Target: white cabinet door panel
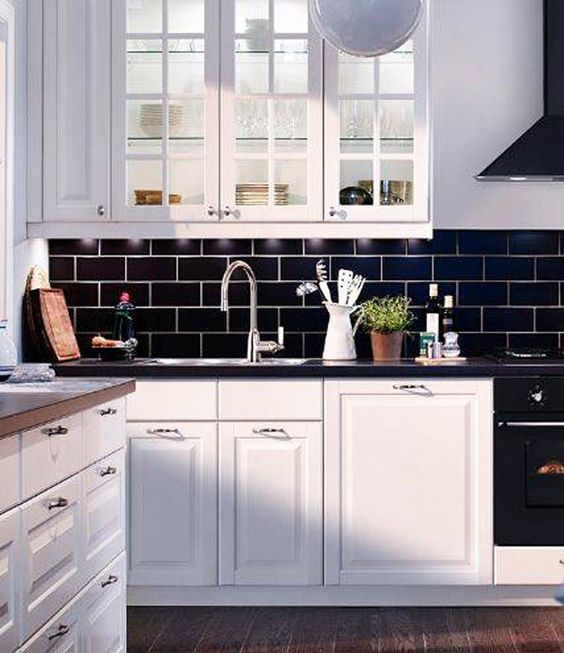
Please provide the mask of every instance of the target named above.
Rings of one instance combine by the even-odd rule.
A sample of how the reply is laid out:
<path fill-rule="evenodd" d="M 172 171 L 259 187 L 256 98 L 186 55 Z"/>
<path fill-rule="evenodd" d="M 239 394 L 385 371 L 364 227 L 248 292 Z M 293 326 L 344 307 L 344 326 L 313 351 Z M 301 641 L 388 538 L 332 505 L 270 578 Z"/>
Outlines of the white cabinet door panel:
<path fill-rule="evenodd" d="M 83 573 L 86 579 L 93 578 L 125 548 L 125 451 L 119 451 L 82 472 L 84 517 L 83 541 L 84 551 Z"/>
<path fill-rule="evenodd" d="M 80 612 L 81 616 L 80 629 L 82 640 L 82 653 L 126 653 L 126 564 L 125 553 L 118 557 L 95 581 L 80 600 Z"/>
<path fill-rule="evenodd" d="M 20 435 L 15 435 L 0 440 L 0 479 L 2 479 L 0 486 L 0 513 L 17 504 L 21 497 L 20 474 Z"/>
<path fill-rule="evenodd" d="M 54 485 L 76 473 L 82 468 L 83 458 L 83 445 L 82 414 L 77 414 L 57 421 L 27 432 L 23 435 L 22 450 L 22 482 L 24 498 L 28 498 Z"/>
<path fill-rule="evenodd" d="M 109 218 L 110 104 L 111 53 L 110 32 L 111 23 L 110 0 L 45 0 L 44 11 L 44 122 L 44 215 L 46 220 L 100 221 Z"/>
<path fill-rule="evenodd" d="M 85 465 L 87 466 L 124 447 L 126 443 L 126 398 L 121 398 L 89 410 L 84 413 L 84 435 Z"/>
<path fill-rule="evenodd" d="M 228 423 L 220 425 L 220 583 L 224 585 L 317 585 L 322 583 L 322 423 L 288 423 Z"/>
<path fill-rule="evenodd" d="M 20 522 L 20 510 L 15 510 L 0 516 L 0 651 L 7 652 L 14 651 L 19 642 L 20 615 L 19 604 L 19 589 L 20 561 L 18 557 Z"/>
<path fill-rule="evenodd" d="M 133 585 L 215 585 L 217 581 L 217 427 L 215 423 L 167 423 L 163 424 L 129 424 L 130 444 L 130 566 L 129 583 Z"/>
<path fill-rule="evenodd" d="M 326 505 L 326 583 L 347 585 L 372 584 L 450 584 L 454 585 L 490 583 L 492 578 L 492 450 L 491 385 L 451 381 L 413 390 L 397 389 L 403 384 L 383 385 L 378 382 L 345 382 L 327 382 Z"/>
<path fill-rule="evenodd" d="M 82 518 L 80 512 L 81 485 L 80 476 L 76 477 L 46 492 L 22 507 L 23 559 L 22 571 L 23 575 L 23 614 L 24 638 L 28 637 L 46 622 L 54 614 L 73 598 L 80 588 L 84 579 L 81 571 L 82 527 Z"/>

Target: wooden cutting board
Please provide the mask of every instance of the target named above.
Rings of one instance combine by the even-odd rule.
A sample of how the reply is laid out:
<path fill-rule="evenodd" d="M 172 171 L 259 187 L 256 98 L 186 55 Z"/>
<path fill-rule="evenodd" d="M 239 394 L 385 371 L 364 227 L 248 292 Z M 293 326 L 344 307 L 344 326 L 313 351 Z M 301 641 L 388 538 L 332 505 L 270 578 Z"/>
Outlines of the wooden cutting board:
<path fill-rule="evenodd" d="M 69 314 L 63 290 L 58 289 L 44 288 L 39 288 L 30 291 L 34 323 L 35 323 L 44 354 L 55 362 L 61 362 L 79 359 L 81 355 Z"/>

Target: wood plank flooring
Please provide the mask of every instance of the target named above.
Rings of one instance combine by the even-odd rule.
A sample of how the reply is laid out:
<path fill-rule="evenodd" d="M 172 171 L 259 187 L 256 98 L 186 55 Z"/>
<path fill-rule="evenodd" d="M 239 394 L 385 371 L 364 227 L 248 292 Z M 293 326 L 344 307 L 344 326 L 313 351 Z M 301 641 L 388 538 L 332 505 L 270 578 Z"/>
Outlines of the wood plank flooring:
<path fill-rule="evenodd" d="M 244 608 L 143 608 L 128 608 L 128 653 L 437 653 L 564 653 L 564 608 L 463 608 Z"/>

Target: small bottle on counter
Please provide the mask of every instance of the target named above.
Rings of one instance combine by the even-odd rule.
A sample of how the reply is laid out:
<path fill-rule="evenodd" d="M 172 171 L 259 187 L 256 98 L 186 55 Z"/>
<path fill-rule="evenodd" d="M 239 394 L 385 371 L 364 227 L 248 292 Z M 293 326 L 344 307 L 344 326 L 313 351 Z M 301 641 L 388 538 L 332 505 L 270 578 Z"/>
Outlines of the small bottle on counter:
<path fill-rule="evenodd" d="M 444 305 L 442 313 L 441 326 L 441 331 L 442 335 L 452 332 L 454 329 L 454 297 L 451 295 L 446 295 L 444 299 Z"/>
<path fill-rule="evenodd" d="M 439 300 L 439 293 L 438 284 L 432 283 L 429 287 L 429 298 L 426 305 L 426 332 L 434 334 L 435 338 L 435 341 L 439 341 L 441 321 L 441 306 Z"/>
<path fill-rule="evenodd" d="M 135 306 L 131 303 L 129 293 L 122 292 L 118 303 L 114 309 L 114 315 L 112 337 L 115 340 L 120 341 L 125 343 L 135 337 L 135 322 L 134 318 L 135 310 Z"/>

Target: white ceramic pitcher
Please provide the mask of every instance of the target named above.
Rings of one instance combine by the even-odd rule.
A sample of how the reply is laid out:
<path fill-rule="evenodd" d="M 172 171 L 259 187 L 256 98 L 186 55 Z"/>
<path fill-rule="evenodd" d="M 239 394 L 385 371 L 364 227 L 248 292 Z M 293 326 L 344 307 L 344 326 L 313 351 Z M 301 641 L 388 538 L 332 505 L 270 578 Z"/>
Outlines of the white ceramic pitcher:
<path fill-rule="evenodd" d="M 352 326 L 351 321 L 351 315 L 356 307 L 353 307 L 334 303 L 324 302 L 330 316 L 323 355 L 323 359 L 335 361 L 344 360 L 355 360 L 357 355 Z"/>

